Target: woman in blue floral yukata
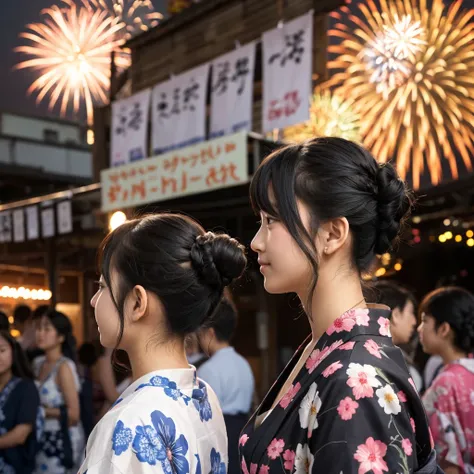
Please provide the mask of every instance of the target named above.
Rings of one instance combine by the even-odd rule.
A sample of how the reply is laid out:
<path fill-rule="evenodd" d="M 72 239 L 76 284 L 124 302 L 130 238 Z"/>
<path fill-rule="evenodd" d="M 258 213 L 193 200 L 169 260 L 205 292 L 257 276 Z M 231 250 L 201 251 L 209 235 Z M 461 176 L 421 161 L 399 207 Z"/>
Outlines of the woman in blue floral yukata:
<path fill-rule="evenodd" d="M 250 189 L 252 203 L 262 222 L 251 246 L 257 253 L 265 288 L 270 294 L 296 292 L 310 321 L 312 333 L 300 347 L 245 428 L 240 439 L 241 469 L 244 474 L 330 474 L 437 473 L 438 469 L 424 410 L 400 350 L 393 345 L 390 335 L 390 310 L 386 307 L 366 304 L 361 285 L 361 273 L 369 268 L 376 254 L 388 252 L 410 207 L 410 197 L 391 164 L 380 164 L 362 147 L 340 138 L 321 138 L 279 149 L 264 160 L 254 175 Z"/>
<path fill-rule="evenodd" d="M 195 368 L 188 365 L 185 350 L 185 336 L 194 332 L 209 321 L 222 298 L 224 288 L 244 272 L 246 261 L 243 247 L 227 235 L 205 233 L 201 226 L 188 217 L 175 214 L 156 214 L 127 222 L 108 235 L 102 244 L 100 253 L 101 275 L 98 291 L 91 301 L 100 333 L 101 345 L 125 350 L 130 360 L 134 380 L 95 428 L 88 441 L 85 460 L 79 474 L 119 474 L 142 473 L 191 474 L 225 474 L 227 465 L 227 440 L 224 420 L 216 396 L 208 386 L 197 378 Z"/>

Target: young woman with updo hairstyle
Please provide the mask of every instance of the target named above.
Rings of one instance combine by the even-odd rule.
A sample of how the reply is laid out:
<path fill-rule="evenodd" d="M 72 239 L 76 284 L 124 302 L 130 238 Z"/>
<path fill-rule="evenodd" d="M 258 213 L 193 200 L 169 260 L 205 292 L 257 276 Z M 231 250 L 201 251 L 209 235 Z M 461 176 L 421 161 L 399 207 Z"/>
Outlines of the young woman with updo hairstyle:
<path fill-rule="evenodd" d="M 474 348 L 474 295 L 465 289 L 457 287 L 442 287 L 427 295 L 420 306 L 421 323 L 418 329 L 423 350 L 428 354 L 441 356 L 444 366 L 424 395 L 423 398 L 440 463 L 446 474 L 469 474 L 474 472 L 474 361 L 472 355 Z"/>
<path fill-rule="evenodd" d="M 390 312 L 389 307 L 365 303 L 360 274 L 368 270 L 376 255 L 390 251 L 411 205 L 410 195 L 391 164 L 378 164 L 368 151 L 356 144 L 340 138 L 319 138 L 277 150 L 264 160 L 253 177 L 250 190 L 252 205 L 262 221 L 250 247 L 257 253 L 265 288 L 270 294 L 296 293 L 309 320 L 311 332 L 277 380 L 244 430 L 240 440 L 241 468 L 244 474 L 321 473 L 341 474 L 436 472 L 435 454 L 430 444 L 429 429 L 421 401 L 410 377 L 401 351 L 393 345 L 390 333 Z"/>
<path fill-rule="evenodd" d="M 222 299 L 224 288 L 243 273 L 246 263 L 243 246 L 227 235 L 208 233 L 190 217 L 174 214 L 155 214 L 127 222 L 108 235 L 100 247 L 100 279 L 98 291 L 92 300 L 102 346 L 127 351 L 134 380 L 94 429 L 88 441 L 85 462 L 78 473 L 83 474 L 141 473 L 192 474 L 225 473 L 227 465 L 227 440 L 224 421 L 216 396 L 208 386 L 197 378 L 195 368 L 188 364 L 185 351 L 185 337 L 207 324 Z"/>

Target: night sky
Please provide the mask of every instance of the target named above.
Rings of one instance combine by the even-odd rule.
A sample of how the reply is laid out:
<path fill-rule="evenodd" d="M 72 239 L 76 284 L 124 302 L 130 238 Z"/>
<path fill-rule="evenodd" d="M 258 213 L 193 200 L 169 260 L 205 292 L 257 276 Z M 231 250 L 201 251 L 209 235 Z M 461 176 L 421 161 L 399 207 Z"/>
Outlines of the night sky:
<path fill-rule="evenodd" d="M 41 21 L 40 10 L 60 2 L 52 0 L 0 0 L 0 110 L 5 110 L 36 115 L 58 115 L 58 112 L 52 113 L 48 111 L 47 104 L 36 105 L 34 96 L 26 97 L 26 91 L 31 83 L 36 77 L 34 72 L 27 70 L 13 71 L 13 66 L 24 56 L 14 52 L 13 49 L 20 44 L 26 44 L 25 40 L 20 40 L 19 35 L 25 28 L 25 24 Z M 156 10 L 165 13 L 165 0 L 153 0 Z"/>
<path fill-rule="evenodd" d="M 26 70 L 13 72 L 12 68 L 21 56 L 13 51 L 14 47 L 20 45 L 19 33 L 23 31 L 27 23 L 40 21 L 40 11 L 54 3 L 54 0 L 0 0 L 0 110 L 8 110 L 37 115 L 53 115 L 48 111 L 46 103 L 36 106 L 34 97 L 26 97 L 26 90 L 35 77 L 34 72 Z M 156 9 L 164 14 L 166 0 L 153 0 Z M 464 6 L 474 8 L 474 0 L 464 0 Z M 447 5 L 452 0 L 446 0 Z"/>

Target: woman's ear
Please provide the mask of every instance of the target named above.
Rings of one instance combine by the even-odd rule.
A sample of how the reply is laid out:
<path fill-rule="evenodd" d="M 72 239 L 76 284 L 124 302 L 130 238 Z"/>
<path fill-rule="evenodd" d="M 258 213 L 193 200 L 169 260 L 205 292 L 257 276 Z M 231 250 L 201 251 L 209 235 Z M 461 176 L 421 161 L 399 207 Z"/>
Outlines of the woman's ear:
<path fill-rule="evenodd" d="M 130 320 L 134 322 L 138 321 L 146 314 L 148 306 L 148 296 L 146 290 L 140 285 L 136 285 L 132 290 L 128 298 L 129 299 L 128 303 L 130 308 Z"/>
<path fill-rule="evenodd" d="M 331 255 L 339 249 L 343 247 L 349 238 L 349 223 L 345 217 L 339 217 L 323 223 L 320 229 L 320 242 L 322 246 L 322 251 L 320 252 L 324 255 Z"/>

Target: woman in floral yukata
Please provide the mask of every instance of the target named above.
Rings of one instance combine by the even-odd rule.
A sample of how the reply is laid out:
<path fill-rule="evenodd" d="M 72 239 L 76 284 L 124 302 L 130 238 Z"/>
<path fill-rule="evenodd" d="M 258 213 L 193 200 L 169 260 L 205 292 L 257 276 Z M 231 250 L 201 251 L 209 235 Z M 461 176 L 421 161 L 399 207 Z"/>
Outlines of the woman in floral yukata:
<path fill-rule="evenodd" d="M 100 247 L 101 275 L 98 291 L 92 300 L 102 346 L 126 350 L 130 361 L 134 380 L 96 427 L 89 438 L 84 462 L 79 474 L 128 474 L 133 473 L 200 474 L 225 474 L 227 465 L 227 440 L 224 420 L 216 396 L 208 386 L 197 378 L 195 368 L 188 365 L 185 352 L 185 335 L 194 332 L 209 321 L 222 298 L 224 288 L 244 271 L 246 260 L 243 247 L 228 236 L 205 232 L 199 224 L 187 217 L 174 214 L 156 214 L 127 222 L 108 235 Z"/>
<path fill-rule="evenodd" d="M 244 474 L 298 474 L 433 473 L 438 473 L 424 409 L 409 374 L 401 351 L 393 345 L 390 335 L 389 308 L 365 304 L 359 275 L 369 267 L 375 256 L 389 250 L 410 207 L 410 197 L 391 164 L 379 165 L 363 147 L 339 138 L 322 138 L 282 148 L 266 158 L 255 173 L 250 190 L 253 207 L 261 216 L 261 225 L 250 246 L 257 253 L 265 288 L 270 294 L 296 292 L 310 321 L 312 333 L 297 351 L 245 428 L 240 439 L 241 469 Z"/>
<path fill-rule="evenodd" d="M 474 360 L 472 356 L 474 349 L 474 296 L 466 289 L 455 287 L 445 287 L 436 290 L 425 297 L 420 307 L 421 318 L 422 322 L 419 328 L 420 340 L 425 353 L 442 356 L 444 366 L 424 395 L 423 400 L 428 416 L 440 464 L 447 474 L 474 474 Z"/>

